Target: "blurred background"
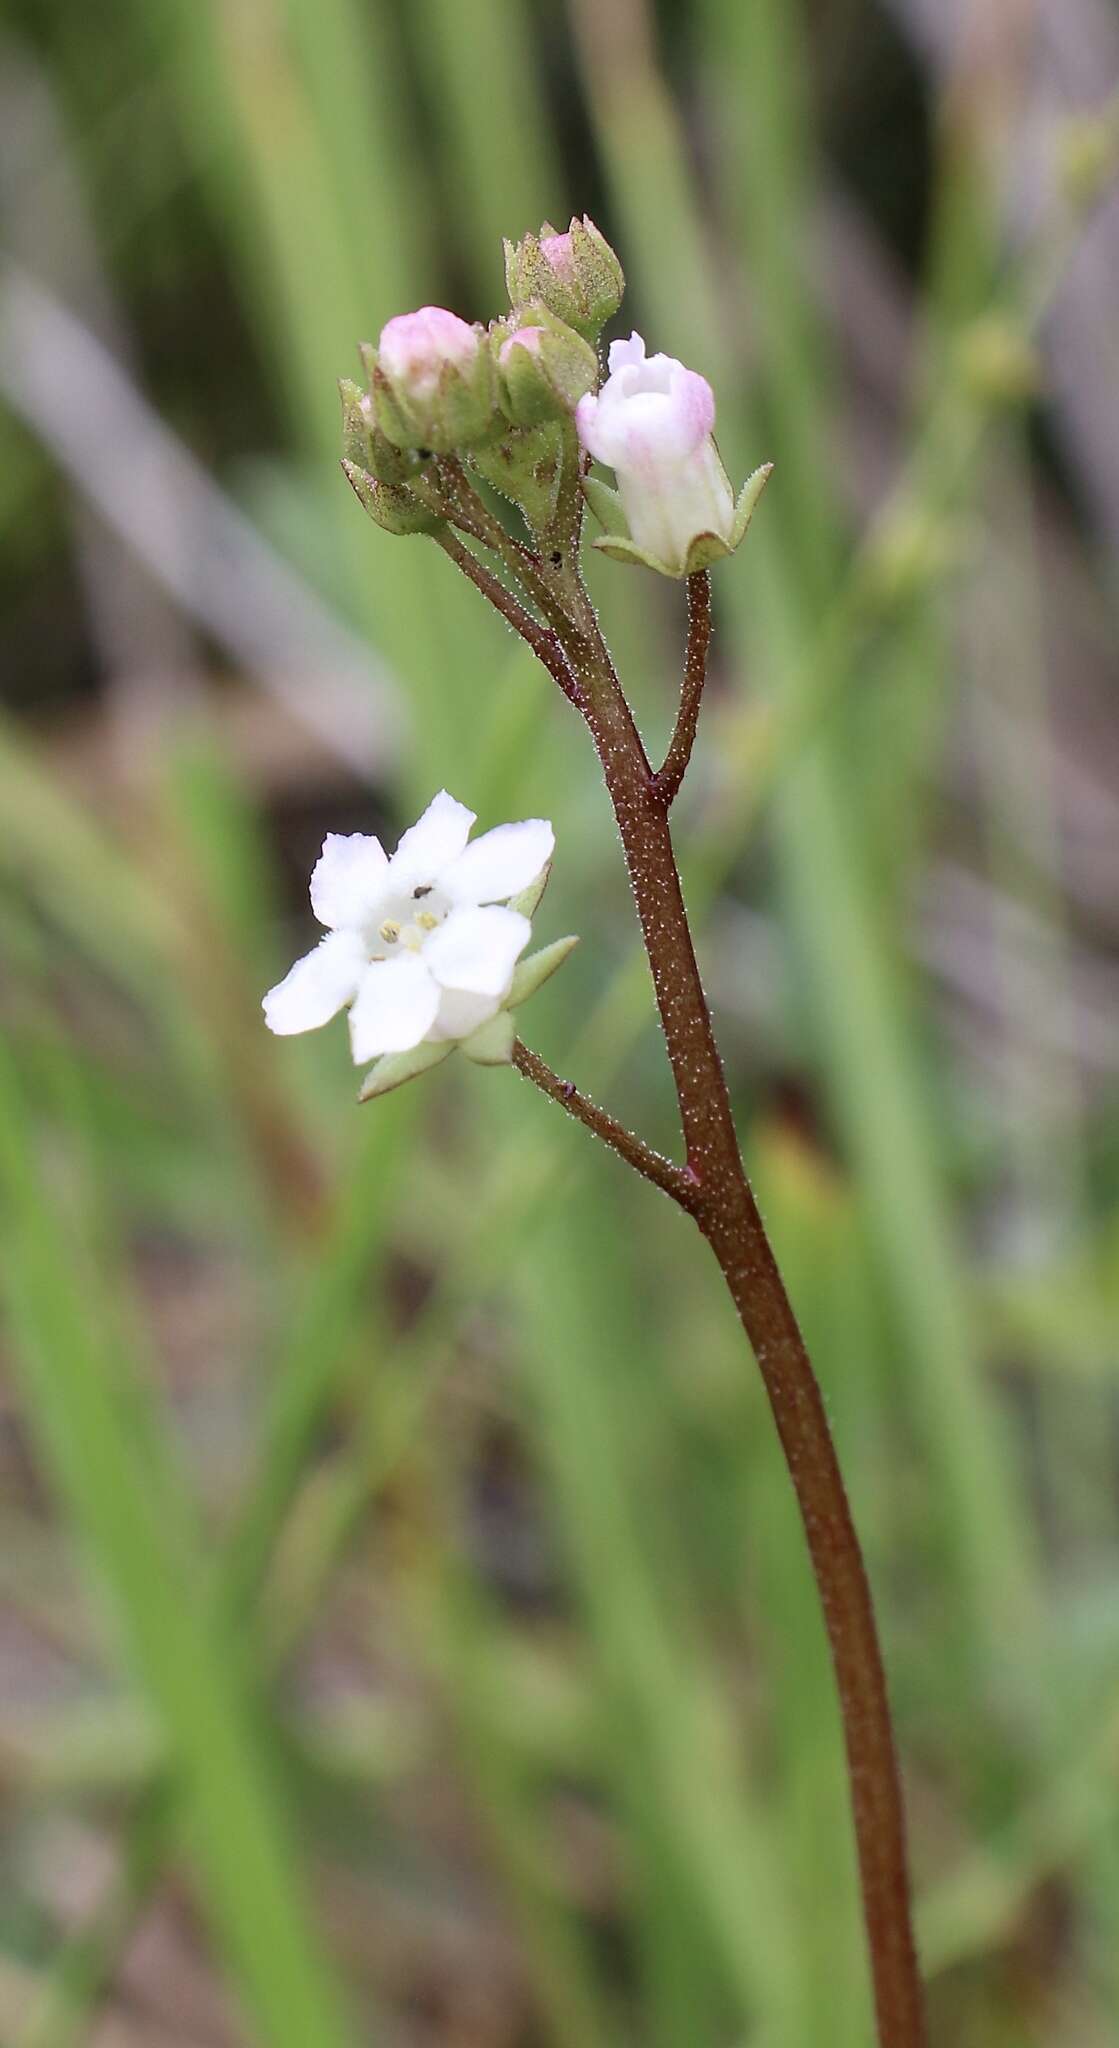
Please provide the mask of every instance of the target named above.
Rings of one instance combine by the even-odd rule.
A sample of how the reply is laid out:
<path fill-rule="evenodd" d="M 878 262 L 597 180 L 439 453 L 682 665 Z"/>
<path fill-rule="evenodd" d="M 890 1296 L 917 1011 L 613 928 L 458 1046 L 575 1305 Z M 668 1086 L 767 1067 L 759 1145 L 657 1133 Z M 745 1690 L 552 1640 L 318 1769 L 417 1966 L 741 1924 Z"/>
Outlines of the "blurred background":
<path fill-rule="evenodd" d="M 1119 18 L 1108 0 L 411 0 L 7 0 L 0 27 L 0 1260 L 0 2039 L 19 2048 L 537 2048 L 867 2048 L 870 2020 L 836 1707 L 803 1547 L 764 1401 L 713 1264 L 680 1216 L 511 1075 L 452 1064 L 359 1114 L 344 1028 L 283 1042 L 263 1031 L 258 998 L 313 937 L 306 882 L 325 830 L 399 832 L 443 782 L 491 822 L 539 813 L 555 820 L 559 853 L 536 933 L 584 943 L 524 1021 L 530 1043 L 666 1148 L 676 1145 L 671 1095 L 609 813 L 584 733 L 545 677 L 429 544 L 375 532 L 340 478 L 336 382 L 389 315 L 431 299 L 483 320 L 504 311 L 500 238 L 588 209 L 620 250 L 631 285 L 621 321 L 712 378 L 730 473 L 777 465 L 744 552 L 715 573 L 716 665 L 677 836 L 747 1155 L 826 1389 L 878 1601 L 907 1781 L 919 1921 L 937 2048 L 1107 2048 L 1119 2014 L 1119 965 L 1115 550 L 1119 526 L 1119 204 L 1114 185 Z M 683 626 L 679 588 L 595 559 L 591 582 L 654 752 L 670 726 Z"/>

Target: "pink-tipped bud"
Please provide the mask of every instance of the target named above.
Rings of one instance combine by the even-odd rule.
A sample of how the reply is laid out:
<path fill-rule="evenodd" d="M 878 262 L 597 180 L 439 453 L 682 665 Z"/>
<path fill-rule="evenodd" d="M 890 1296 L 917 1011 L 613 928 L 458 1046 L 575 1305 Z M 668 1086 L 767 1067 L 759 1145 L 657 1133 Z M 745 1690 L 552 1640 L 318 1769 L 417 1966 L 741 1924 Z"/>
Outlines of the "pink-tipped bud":
<path fill-rule="evenodd" d="M 387 438 L 399 446 L 446 452 L 468 445 L 485 433 L 494 411 L 492 364 L 482 331 L 441 307 L 430 306 L 390 319 L 382 330 L 372 378 L 374 404 L 378 425 Z"/>
<path fill-rule="evenodd" d="M 478 354 L 479 332 L 448 310 L 434 306 L 426 306 L 413 313 L 396 316 L 388 321 L 381 332 L 378 355 L 381 369 L 402 395 L 422 401 L 434 393 L 446 365 L 460 371 L 467 368 Z"/>
<path fill-rule="evenodd" d="M 625 280 L 617 257 L 593 222 L 586 217 L 572 220 L 567 231 L 559 233 L 547 222 L 537 235 L 528 235 L 519 243 L 506 242 L 506 277 L 512 305 L 517 309 L 537 301 L 587 340 L 595 341 L 604 323 L 620 306 Z"/>
<path fill-rule="evenodd" d="M 525 326 L 518 329 L 502 343 L 499 352 L 499 363 L 502 368 L 508 368 L 513 350 L 517 348 L 523 348 L 533 355 L 539 355 L 544 332 L 540 326 Z"/>
<path fill-rule="evenodd" d="M 576 285 L 577 273 L 571 231 L 562 233 L 542 234 L 540 238 L 540 250 L 546 264 L 560 282 L 572 287 Z"/>
<path fill-rule="evenodd" d="M 587 341 L 539 302 L 523 310 L 525 316 L 520 324 L 501 323 L 492 330 L 501 404 L 512 424 L 526 428 L 571 415 L 579 399 L 596 385 L 599 368 L 596 353 Z"/>

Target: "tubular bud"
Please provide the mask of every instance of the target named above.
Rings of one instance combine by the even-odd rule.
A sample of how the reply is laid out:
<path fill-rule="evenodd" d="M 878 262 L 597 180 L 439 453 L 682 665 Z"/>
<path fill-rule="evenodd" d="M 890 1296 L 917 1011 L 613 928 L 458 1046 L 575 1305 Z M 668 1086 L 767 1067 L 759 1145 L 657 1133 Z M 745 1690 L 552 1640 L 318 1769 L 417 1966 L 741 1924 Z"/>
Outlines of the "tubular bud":
<path fill-rule="evenodd" d="M 512 306 L 519 309 L 528 301 L 537 301 L 589 341 L 596 341 L 604 323 L 619 309 L 624 291 L 624 275 L 618 257 L 592 221 L 586 216 L 572 219 L 567 232 L 558 232 L 546 221 L 537 235 L 529 234 L 518 243 L 505 242 L 506 276 Z"/>
<path fill-rule="evenodd" d="M 712 434 L 715 413 L 713 393 L 704 378 L 662 353 L 647 359 L 643 339 L 635 334 L 610 346 L 608 379 L 599 393 L 583 396 L 576 409 L 576 424 L 583 447 L 597 460 L 614 467 L 618 485 L 616 501 L 593 479 L 585 479 L 584 490 L 594 512 L 615 527 L 594 544 L 618 559 L 640 563 L 671 577 L 682 577 L 707 566 L 738 548 L 769 470 L 756 471 L 736 500 Z"/>
<path fill-rule="evenodd" d="M 516 426 L 534 426 L 572 414 L 579 400 L 594 387 L 598 377 L 598 360 L 594 349 L 572 328 L 538 302 L 518 310 L 517 319 L 497 324 L 491 332 L 497 370 L 500 401 L 507 416 Z"/>
<path fill-rule="evenodd" d="M 484 331 L 442 308 L 428 306 L 390 320 L 382 331 L 376 355 L 369 360 L 374 417 L 383 436 L 398 447 L 446 454 L 470 446 L 486 437 L 494 422 L 496 403 L 494 370 Z"/>

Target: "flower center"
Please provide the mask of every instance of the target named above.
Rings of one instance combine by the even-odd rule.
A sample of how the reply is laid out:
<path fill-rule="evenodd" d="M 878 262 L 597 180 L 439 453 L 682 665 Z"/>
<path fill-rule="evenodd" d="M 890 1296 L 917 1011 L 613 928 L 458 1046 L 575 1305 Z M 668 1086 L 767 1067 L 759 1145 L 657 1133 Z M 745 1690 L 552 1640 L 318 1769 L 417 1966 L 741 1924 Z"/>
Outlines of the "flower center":
<path fill-rule="evenodd" d="M 434 884 L 420 884 L 411 890 L 380 904 L 378 922 L 365 934 L 370 960 L 382 960 L 393 957 L 403 951 L 420 953 L 427 938 L 443 922 L 451 907 L 450 902 Z"/>

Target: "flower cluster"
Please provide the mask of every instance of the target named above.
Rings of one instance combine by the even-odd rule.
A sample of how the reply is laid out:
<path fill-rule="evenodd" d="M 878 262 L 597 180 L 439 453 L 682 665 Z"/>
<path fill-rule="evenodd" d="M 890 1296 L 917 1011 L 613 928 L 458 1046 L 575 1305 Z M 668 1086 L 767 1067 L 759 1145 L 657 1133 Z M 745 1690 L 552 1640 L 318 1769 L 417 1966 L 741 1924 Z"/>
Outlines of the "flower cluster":
<path fill-rule="evenodd" d="M 567 473 L 608 530 L 594 544 L 605 553 L 677 578 L 700 570 L 739 546 L 769 467 L 754 472 L 736 501 L 713 437 L 716 404 L 704 377 L 666 354 L 647 355 L 640 335 L 610 345 L 608 377 L 602 382 L 596 346 L 603 325 L 619 308 L 625 282 L 617 256 L 586 217 L 560 232 L 546 222 L 539 233 L 505 245 L 511 312 L 485 328 L 432 305 L 388 320 L 377 346 L 362 348 L 368 389 L 343 382 L 346 474 L 370 516 L 393 533 L 435 532 L 463 521 L 440 460 L 463 464 L 517 502 L 532 533 L 552 539 Z M 617 490 L 586 473 L 590 457 L 616 471 Z"/>
<path fill-rule="evenodd" d="M 444 1057 L 458 1044 L 485 1064 L 509 1060 L 513 1040 L 512 1009 L 560 964 L 575 941 L 568 938 L 516 969 L 531 934 L 531 915 L 543 889 L 554 846 L 552 826 L 540 818 L 499 826 L 470 842 L 475 813 L 441 790 L 389 858 L 377 837 L 328 834 L 310 882 L 311 905 L 327 934 L 262 1000 L 266 1024 L 280 1036 L 318 1029 L 348 1005 L 352 1059 L 362 1065 L 388 1055 L 363 1093 L 377 1093 Z"/>
<path fill-rule="evenodd" d="M 594 545 L 607 554 L 671 577 L 692 576 L 739 545 L 769 467 L 755 471 L 736 500 L 714 440 L 715 402 L 707 380 L 665 353 L 648 356 L 641 335 L 612 342 L 604 379 L 598 349 L 602 328 L 620 307 L 625 282 L 618 259 L 593 222 L 584 217 L 505 245 L 510 311 L 484 328 L 436 305 L 395 316 L 361 352 L 366 384 L 343 380 L 343 467 L 362 505 L 391 534 L 431 534 L 542 659 L 571 701 L 586 709 L 585 670 L 597 629 L 577 561 L 585 504 L 607 529 Z M 442 790 L 390 857 L 373 837 L 329 835 L 311 879 L 311 904 L 327 934 L 264 999 L 265 1021 L 279 1035 L 315 1029 L 347 1007 L 354 1062 L 374 1062 L 362 1095 L 382 1093 L 460 1046 L 472 1058 L 493 1065 L 515 1056 L 514 1010 L 570 952 L 570 938 L 523 959 L 553 848 L 552 828 L 542 819 L 501 826 L 470 842 L 474 814 Z M 657 787 L 666 803 L 679 784 L 695 728 L 693 714 Z M 511 533 L 478 483 L 496 488 L 520 509 L 529 544 Z M 595 460 L 614 470 L 617 489 L 590 473 Z"/>

